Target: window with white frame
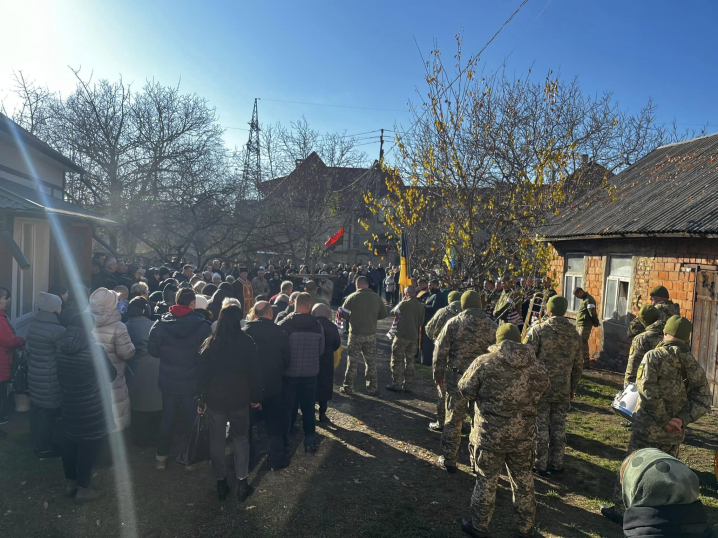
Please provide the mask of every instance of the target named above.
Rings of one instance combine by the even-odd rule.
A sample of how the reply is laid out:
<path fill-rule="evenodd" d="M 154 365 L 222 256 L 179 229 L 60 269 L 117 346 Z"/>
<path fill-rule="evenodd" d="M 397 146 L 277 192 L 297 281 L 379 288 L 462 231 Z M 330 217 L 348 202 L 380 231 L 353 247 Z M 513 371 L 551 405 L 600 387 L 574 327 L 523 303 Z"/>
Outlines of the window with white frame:
<path fill-rule="evenodd" d="M 583 286 L 584 260 L 584 253 L 568 253 L 565 258 L 566 262 L 564 281 L 564 295 L 569 301 L 569 311 L 578 311 L 581 300 L 573 296 L 573 289 Z"/>
<path fill-rule="evenodd" d="M 15 218 L 14 223 L 14 239 L 17 244 L 30 264 L 30 267 L 23 270 L 13 259 L 13 290 L 11 319 L 16 325 L 32 320 L 35 298 L 40 291 L 46 291 L 48 286 L 49 238 L 49 230 L 47 222 L 40 220 Z"/>
<path fill-rule="evenodd" d="M 606 281 L 605 290 L 605 298 L 603 315 L 603 319 L 614 321 L 620 323 L 628 323 L 628 305 L 630 288 L 632 255 L 611 255 L 609 261 L 609 269 Z"/>

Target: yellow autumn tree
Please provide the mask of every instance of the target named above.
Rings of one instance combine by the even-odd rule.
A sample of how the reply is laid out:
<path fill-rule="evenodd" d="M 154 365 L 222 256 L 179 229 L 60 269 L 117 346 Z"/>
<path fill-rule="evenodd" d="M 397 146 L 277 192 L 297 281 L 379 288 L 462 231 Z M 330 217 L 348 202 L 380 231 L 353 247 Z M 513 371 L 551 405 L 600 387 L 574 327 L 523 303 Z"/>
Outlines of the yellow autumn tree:
<path fill-rule="evenodd" d="M 509 79 L 504 73 L 483 76 L 477 72 L 478 59 L 462 60 L 461 41 L 457 35 L 457 50 L 450 68 L 445 67 L 439 50 L 433 50 L 426 64 L 426 97 L 414 108 L 412 125 L 405 129 L 397 127 L 392 166 L 382 163 L 389 174 L 386 194 L 379 198 L 367 191 L 364 202 L 387 228 L 387 237 L 398 239 L 403 230 L 410 237 L 412 267 L 453 280 L 454 284 L 492 276 L 545 274 L 550 260 L 550 250 L 536 239 L 537 228 L 587 189 L 607 187 L 613 173 L 640 158 L 663 140 L 661 129 L 654 126 L 654 105 L 650 102 L 635 116 L 621 110 L 608 93 L 598 97 L 584 97 L 576 81 L 565 82 L 552 73 L 535 83 L 529 74 L 522 78 Z"/>

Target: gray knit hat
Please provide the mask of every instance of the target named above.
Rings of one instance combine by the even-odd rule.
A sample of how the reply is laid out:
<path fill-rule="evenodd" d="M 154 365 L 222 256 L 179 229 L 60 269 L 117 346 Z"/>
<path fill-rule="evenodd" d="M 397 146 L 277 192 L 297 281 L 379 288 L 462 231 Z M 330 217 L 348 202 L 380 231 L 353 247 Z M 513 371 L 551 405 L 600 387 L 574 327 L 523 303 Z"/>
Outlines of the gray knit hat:
<path fill-rule="evenodd" d="M 44 292 L 39 292 L 37 300 L 37 305 L 39 310 L 43 312 L 56 312 L 61 309 L 62 305 L 62 300 L 56 295 Z"/>

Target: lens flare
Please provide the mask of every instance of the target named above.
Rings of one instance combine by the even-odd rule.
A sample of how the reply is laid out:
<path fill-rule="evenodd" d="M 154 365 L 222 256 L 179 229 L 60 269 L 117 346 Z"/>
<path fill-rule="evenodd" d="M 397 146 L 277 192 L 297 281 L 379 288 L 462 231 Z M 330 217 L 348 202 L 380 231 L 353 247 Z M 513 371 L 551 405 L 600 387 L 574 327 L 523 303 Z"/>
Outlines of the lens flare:
<path fill-rule="evenodd" d="M 134 507 L 131 472 L 127 457 L 127 452 L 123 437 L 119 435 L 110 435 L 109 440 L 114 472 L 120 524 L 120 535 L 124 538 L 132 538 L 137 536 L 136 512 Z M 46 212 L 52 234 L 57 244 L 74 297 L 84 301 L 87 294 L 78 268 L 66 237 L 56 214 L 52 212 Z M 14 138 L 19 149 L 23 160 L 36 182 L 35 189 L 42 199 L 44 207 L 51 207 L 51 198 L 39 187 L 37 174 L 31 158 L 14 123 L 8 122 Z M 104 356 L 96 351 L 92 355 L 98 382 L 108 385 L 111 383 L 106 368 L 102 367 L 106 360 Z M 111 391 L 101 391 L 103 398 L 103 407 L 109 423 L 114 423 L 112 411 Z M 91 332 L 94 327 L 86 327 L 87 332 Z M 84 304 L 79 306 L 85 307 L 88 305 Z"/>

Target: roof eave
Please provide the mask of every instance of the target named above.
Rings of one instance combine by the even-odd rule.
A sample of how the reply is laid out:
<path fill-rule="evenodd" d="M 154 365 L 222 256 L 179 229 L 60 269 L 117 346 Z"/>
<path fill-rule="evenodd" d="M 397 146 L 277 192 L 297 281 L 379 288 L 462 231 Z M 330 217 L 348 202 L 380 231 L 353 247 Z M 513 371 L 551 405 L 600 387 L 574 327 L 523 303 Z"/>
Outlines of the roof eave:
<path fill-rule="evenodd" d="M 694 238 L 717 239 L 718 233 L 702 233 L 680 232 L 658 232 L 656 233 L 628 233 L 606 234 L 581 235 L 563 236 L 537 236 L 537 240 L 541 242 L 551 242 L 588 240 L 613 239 L 650 238 Z"/>

